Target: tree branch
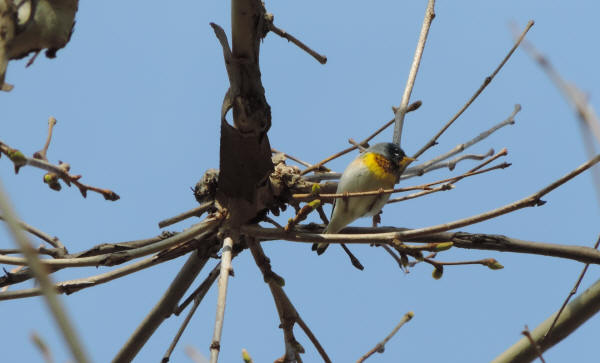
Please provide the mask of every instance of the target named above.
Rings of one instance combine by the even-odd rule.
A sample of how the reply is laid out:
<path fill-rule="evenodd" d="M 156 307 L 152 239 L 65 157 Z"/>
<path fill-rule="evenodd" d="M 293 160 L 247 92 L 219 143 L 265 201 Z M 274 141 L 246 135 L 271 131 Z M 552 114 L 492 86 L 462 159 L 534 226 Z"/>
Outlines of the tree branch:
<path fill-rule="evenodd" d="M 2 185 L 0 183 L 0 210 L 8 225 L 9 230 L 20 249 L 23 253 L 27 263 L 40 286 L 47 304 L 67 343 L 75 360 L 79 363 L 86 363 L 88 360 L 78 336 L 67 315 L 63 306 L 54 289 L 52 282 L 38 256 L 19 224 L 18 219 L 5 193 Z"/>
<path fill-rule="evenodd" d="M 554 319 L 556 313 L 551 316 L 535 328 L 531 334 L 534 341 L 540 348 L 542 353 L 565 338 L 600 310 L 600 279 L 589 288 L 567 305 L 556 324 L 553 332 L 544 339 L 544 336 Z M 492 363 L 521 363 L 530 362 L 539 356 L 535 348 L 526 337 L 523 337 L 512 346 L 492 361 Z"/>
<path fill-rule="evenodd" d="M 242 233 L 265 241 L 270 240 L 283 240 L 299 242 L 317 242 L 359 244 L 384 243 L 393 246 L 393 240 L 400 240 L 406 242 L 426 243 L 435 242 L 453 242 L 453 246 L 458 248 L 534 254 L 569 259 L 592 264 L 600 264 L 600 251 L 586 246 L 577 246 L 527 241 L 500 235 L 486 234 L 475 234 L 464 232 L 452 232 L 432 233 L 403 237 L 405 232 L 410 232 L 415 230 L 389 227 L 368 228 L 360 227 L 347 227 L 342 230 L 343 234 L 326 234 L 314 233 L 315 230 L 322 231 L 322 226 L 298 226 L 294 231 L 287 233 L 275 228 L 265 228 L 255 225 L 246 225 L 241 228 Z"/>
<path fill-rule="evenodd" d="M 222 251 L 220 271 L 218 285 L 219 289 L 218 294 L 217 306 L 214 331 L 213 339 L 210 348 L 211 355 L 210 360 L 211 363 L 217 363 L 220 349 L 220 343 L 223 325 L 227 293 L 228 281 L 231 270 L 231 264 L 233 244 L 234 242 L 231 237 L 226 237 L 224 241 Z"/>
<path fill-rule="evenodd" d="M 114 358 L 112 363 L 131 362 L 150 337 L 163 321 L 171 315 L 176 307 L 179 301 L 192 283 L 207 261 L 209 256 L 200 256 L 196 251 L 191 253 L 188 259 L 162 297 L 149 314 L 145 318 Z"/>
<path fill-rule="evenodd" d="M 508 53 L 498 66 L 492 73 L 490 76 L 486 77 L 483 83 L 480 87 L 461 109 L 443 126 L 441 130 L 418 151 L 412 157 L 416 159 L 431 147 L 435 145 L 438 139 L 462 114 L 484 90 L 491 82 L 515 51 L 529 30 L 534 24 L 533 20 L 530 20 L 522 33 Z"/>
<path fill-rule="evenodd" d="M 434 8 L 435 4 L 435 0 L 429 0 L 426 10 L 418 42 L 413 59 L 404 91 L 399 108 L 395 112 L 394 122 L 395 126 L 393 136 L 393 143 L 401 146 L 401 139 L 404 120 L 407 110 L 408 104 L 412 91 L 420 64 L 425 45 L 431 24 L 435 16 Z"/>

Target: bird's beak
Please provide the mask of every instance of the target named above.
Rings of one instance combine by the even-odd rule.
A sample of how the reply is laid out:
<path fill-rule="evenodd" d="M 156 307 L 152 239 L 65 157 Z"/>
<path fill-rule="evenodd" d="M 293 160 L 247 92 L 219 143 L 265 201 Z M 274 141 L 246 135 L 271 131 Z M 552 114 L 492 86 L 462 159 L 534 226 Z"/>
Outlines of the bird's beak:
<path fill-rule="evenodd" d="M 411 158 L 411 157 L 406 156 L 400 160 L 399 164 L 401 168 L 405 168 L 411 163 L 416 160 L 415 158 Z"/>

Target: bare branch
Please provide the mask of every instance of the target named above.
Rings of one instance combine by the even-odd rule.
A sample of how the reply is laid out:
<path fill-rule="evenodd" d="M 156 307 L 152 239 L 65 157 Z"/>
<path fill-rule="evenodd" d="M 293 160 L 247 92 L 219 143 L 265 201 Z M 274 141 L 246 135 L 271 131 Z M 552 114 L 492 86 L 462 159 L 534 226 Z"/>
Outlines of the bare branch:
<path fill-rule="evenodd" d="M 57 249 L 63 250 L 66 255 L 67 251 L 65 247 L 60 240 L 56 237 L 52 237 L 46 233 L 34 227 L 29 225 L 22 221 L 17 221 L 17 222 L 21 228 L 51 245 Z M 5 220 L 1 214 L 0 216 L 0 220 Z"/>
<path fill-rule="evenodd" d="M 242 227 L 241 232 L 248 235 L 264 240 L 282 240 L 302 242 L 352 243 L 357 244 L 386 243 L 392 246 L 394 239 L 409 242 L 429 243 L 434 242 L 453 242 L 454 247 L 469 249 L 486 250 L 494 250 L 504 252 L 527 253 L 574 260 L 585 263 L 600 264 L 600 252 L 590 247 L 537 242 L 521 240 L 500 235 L 484 234 L 477 234 L 462 232 L 449 232 L 425 234 L 412 237 L 402 237 L 403 233 L 413 231 L 409 229 L 386 227 L 371 228 L 357 227 L 347 227 L 342 230 L 343 234 L 323 234 L 311 232 L 316 229 L 321 232 L 322 227 L 314 226 L 298 226 L 292 233 L 286 233 L 274 228 L 265 228 L 254 225 L 247 225 Z"/>
<path fill-rule="evenodd" d="M 385 348 L 385 344 L 395 335 L 402 326 L 413 318 L 414 314 L 411 310 L 410 312 L 406 313 L 401 320 L 392 331 L 389 335 L 385 337 L 382 341 L 376 344 L 376 346 L 366 353 L 360 358 L 357 361 L 357 363 L 361 363 L 364 361 L 376 352 L 383 353 Z"/>
<path fill-rule="evenodd" d="M 333 155 L 328 157 L 321 161 L 302 171 L 300 175 L 304 175 L 312 171 L 318 170 L 326 163 L 350 152 L 358 148 L 356 146 L 352 146 Z M 358 144 L 364 146 L 372 139 L 383 131 L 395 122 L 395 119 L 392 119 L 389 121 L 364 140 Z M 421 106 L 422 102 L 419 100 L 414 102 L 407 108 L 406 113 L 411 112 L 417 110 Z"/>
<path fill-rule="evenodd" d="M 64 181 L 69 186 L 73 184 L 78 187 L 83 197 L 87 197 L 87 191 L 92 191 L 101 194 L 106 200 L 115 201 L 120 198 L 118 194 L 110 190 L 96 187 L 81 183 L 79 179 L 83 176 L 79 175 L 73 175 L 69 173 L 69 168 L 68 164 L 64 163 L 57 165 L 52 164 L 44 160 L 35 158 L 30 158 L 24 155 L 21 151 L 12 148 L 6 144 L 0 141 L 0 153 L 6 154 L 12 161 L 15 167 L 15 172 L 18 173 L 19 169 L 24 166 L 27 165 L 48 171 Z"/>
<path fill-rule="evenodd" d="M 218 286 L 219 287 L 214 332 L 213 339 L 210 348 L 211 355 L 210 360 L 211 363 L 217 363 L 220 349 L 220 343 L 223 325 L 227 293 L 228 280 L 231 272 L 231 264 L 233 244 L 234 242 L 231 237 L 226 237 L 223 244 L 220 270 Z"/>
<path fill-rule="evenodd" d="M 406 171 L 402 174 L 401 179 L 402 180 L 422 175 L 431 171 L 444 168 L 447 168 L 451 171 L 453 171 L 458 163 L 465 160 L 482 160 L 493 155 L 495 149 L 491 149 L 485 154 L 467 154 L 459 156 L 449 161 L 443 162 L 439 162 L 424 169 L 416 167 Z"/>
<path fill-rule="evenodd" d="M 221 217 L 210 217 L 184 231 L 173 236 L 145 246 L 129 250 L 86 257 L 68 258 L 46 259 L 41 260 L 42 264 L 48 266 L 55 268 L 59 268 L 79 266 L 98 266 L 103 265 L 110 266 L 123 263 L 132 259 L 142 257 L 160 251 L 164 250 L 181 243 L 185 243 L 195 238 L 201 240 L 212 234 L 220 222 Z M 0 256 L 0 263 L 16 265 L 28 265 L 25 259 L 16 257 Z"/>
<path fill-rule="evenodd" d="M 0 210 L 8 225 L 9 230 L 20 249 L 23 253 L 28 266 L 29 266 L 41 288 L 46 302 L 68 345 L 75 360 L 79 363 L 83 363 L 88 362 L 87 357 L 79 340 L 78 335 L 75 331 L 67 315 L 63 306 L 54 289 L 52 282 L 40 260 L 35 250 L 30 243 L 19 224 L 18 219 L 5 193 L 2 185 L 0 185 Z"/>
<path fill-rule="evenodd" d="M 524 329 L 521 333 L 529 340 L 531 345 L 533 346 L 535 350 L 537 355 L 542 363 L 546 363 L 543 357 L 539 347 L 536 342 L 535 342 L 527 325 L 525 325 Z"/>
<path fill-rule="evenodd" d="M 435 16 L 434 8 L 435 4 L 435 0 L 429 0 L 426 10 L 425 15 L 420 34 L 407 81 L 401 101 L 400 106 L 396 111 L 394 119 L 395 125 L 393 137 L 393 143 L 401 146 L 401 138 L 404 120 L 409 101 L 420 64 L 425 45 L 431 24 Z"/>
<path fill-rule="evenodd" d="M 518 104 L 514 106 L 514 109 L 510 116 L 501 122 L 495 125 L 491 128 L 480 134 L 476 137 L 464 143 L 458 145 L 446 153 L 432 159 L 422 164 L 417 165 L 406 171 L 409 173 L 413 173 L 416 171 L 422 170 L 424 171 L 438 163 L 451 157 L 463 151 L 469 147 L 477 143 L 486 138 L 496 131 L 503 127 L 507 125 L 511 125 L 515 123 L 514 117 L 515 117 L 517 113 L 521 111 L 521 106 Z"/>
<path fill-rule="evenodd" d="M 215 203 L 211 200 L 210 202 L 206 202 L 197 207 L 185 212 L 173 217 L 163 220 L 158 223 L 159 228 L 163 228 L 179 222 L 192 217 L 200 217 L 204 213 L 208 211 Z"/>
<path fill-rule="evenodd" d="M 551 316 L 535 328 L 531 334 L 531 336 L 536 344 L 538 344 L 542 353 L 568 336 L 582 324 L 597 313 L 600 309 L 600 279 L 575 299 L 568 304 L 555 326 L 551 335 L 549 335 L 544 339 L 544 335 L 554 319 L 556 313 Z M 535 348 L 526 337 L 523 337 L 512 346 L 492 361 L 492 363 L 521 363 L 530 362 L 539 356 Z"/>
<path fill-rule="evenodd" d="M 185 248 L 182 248 L 173 253 L 160 253 L 151 257 L 113 270 L 108 272 L 88 277 L 59 282 L 54 285 L 57 293 L 66 294 L 71 294 L 86 288 L 93 287 L 153 266 L 179 257 L 199 247 L 195 245 L 190 245 Z M 42 295 L 40 287 L 20 290 L 14 291 L 0 292 L 0 301 L 5 300 L 23 298 Z M 207 245 L 200 247 L 204 250 L 211 248 Z M 198 241 L 201 243 L 207 241 Z"/>
<path fill-rule="evenodd" d="M 585 275 L 590 264 L 588 262 L 582 270 L 578 279 L 556 315 L 553 321 L 548 330 L 544 335 L 543 339 L 545 339 L 552 331 L 557 322 L 568 303 L 571 298 L 576 294 L 579 287 L 581 283 L 583 278 Z M 598 249 L 600 242 L 600 236 L 599 236 L 594 246 L 594 249 Z"/>
<path fill-rule="evenodd" d="M 196 250 L 190 254 L 188 259 L 175 278 L 167 290 L 149 314 L 145 318 L 118 353 L 112 363 L 131 362 L 140 350 L 163 321 L 169 317 L 173 312 L 177 304 L 208 260 L 208 256 L 200 256 Z"/>
<path fill-rule="evenodd" d="M 318 340 L 300 316 L 282 288 L 284 281 L 281 277 L 272 271 L 270 261 L 263 251 L 261 246 L 251 237 L 248 242 L 249 247 L 255 261 L 262 273 L 265 281 L 268 285 L 273 296 L 284 334 L 285 348 L 285 354 L 280 361 L 285 362 L 290 362 L 301 361 L 299 353 L 304 353 L 304 348 L 296 340 L 292 329 L 296 322 L 305 332 L 325 362 L 332 362 Z"/>
<path fill-rule="evenodd" d="M 194 303 L 181 325 L 177 333 L 173 339 L 162 360 L 162 363 L 168 362 L 172 353 L 180 338 L 198 307 L 206 294 L 215 281 L 219 271 L 220 267 L 220 262 L 213 270 L 205 280 L 200 286 L 192 295 Z M 185 301 L 183 304 L 177 307 L 174 311 L 175 315 L 179 315 L 181 307 L 185 305 Z"/>
<path fill-rule="evenodd" d="M 413 155 L 413 158 L 417 158 L 421 155 L 428 149 L 436 144 L 437 140 L 471 104 L 483 91 L 489 84 L 512 55 L 526 35 L 530 28 L 534 25 L 534 21 L 530 20 L 524 30 L 511 49 L 499 65 L 492 73 L 490 76 L 486 77 L 483 83 L 480 87 L 461 109 L 446 123 L 438 133 L 421 148 L 418 152 Z"/>
<path fill-rule="evenodd" d="M 320 54 L 313 50 L 302 42 L 284 30 L 279 28 L 275 26 L 273 22 L 274 18 L 273 14 L 268 13 L 264 16 L 269 30 L 281 37 L 291 42 L 309 54 L 319 62 L 319 63 L 324 64 L 327 62 L 327 57 Z"/>

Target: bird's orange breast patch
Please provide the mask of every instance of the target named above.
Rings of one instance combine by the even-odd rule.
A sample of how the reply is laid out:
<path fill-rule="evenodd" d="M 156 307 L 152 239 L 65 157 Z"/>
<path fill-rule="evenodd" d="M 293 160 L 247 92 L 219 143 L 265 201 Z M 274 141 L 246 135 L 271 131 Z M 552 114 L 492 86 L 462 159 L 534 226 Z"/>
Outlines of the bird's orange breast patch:
<path fill-rule="evenodd" d="M 382 179 L 386 182 L 392 185 L 396 182 L 395 168 L 390 161 L 383 156 L 376 153 L 370 152 L 363 155 L 363 161 L 371 173 L 373 173 L 377 178 Z"/>

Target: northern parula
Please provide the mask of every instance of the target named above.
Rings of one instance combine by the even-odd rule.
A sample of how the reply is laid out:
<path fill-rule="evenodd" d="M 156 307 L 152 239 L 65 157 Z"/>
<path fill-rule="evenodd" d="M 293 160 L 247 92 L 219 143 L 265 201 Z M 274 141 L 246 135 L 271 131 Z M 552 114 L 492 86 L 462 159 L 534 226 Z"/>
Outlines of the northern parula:
<path fill-rule="evenodd" d="M 336 193 L 372 191 L 382 189 L 391 189 L 399 180 L 400 176 L 405 169 L 414 159 L 407 156 L 399 146 L 393 143 L 378 143 L 368 148 L 349 164 L 343 173 L 339 181 Z M 336 198 L 329 223 L 323 233 L 336 233 L 355 220 L 361 217 L 372 216 L 376 215 L 387 202 L 391 194 L 387 193 L 374 196 L 363 196 L 343 198 Z M 311 247 L 320 255 L 327 249 L 328 243 L 316 243 Z"/>

